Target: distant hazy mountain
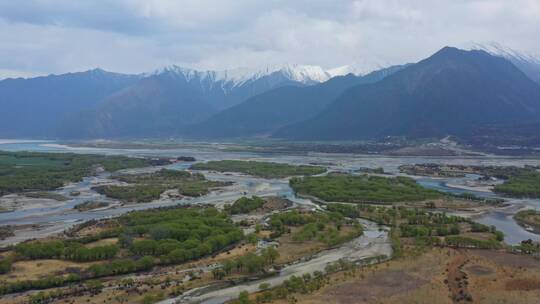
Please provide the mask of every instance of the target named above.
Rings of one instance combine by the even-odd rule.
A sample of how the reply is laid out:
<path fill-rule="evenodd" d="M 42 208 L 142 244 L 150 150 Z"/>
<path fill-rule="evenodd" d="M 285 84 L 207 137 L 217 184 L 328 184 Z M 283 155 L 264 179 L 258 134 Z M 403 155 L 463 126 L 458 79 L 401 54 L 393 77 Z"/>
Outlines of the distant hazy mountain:
<path fill-rule="evenodd" d="M 265 136 L 283 126 L 305 120 L 317 114 L 326 106 L 333 101 L 346 89 L 358 84 L 375 82 L 401 69 L 401 65 L 370 73 L 365 76 L 356 76 L 352 74 L 335 77 L 323 83 L 308 87 L 301 87 L 287 86 L 274 89 L 253 97 L 237 105 L 220 112 L 201 123 L 190 127 L 184 134 L 191 137 L 206 138 L 225 138 L 259 136 Z"/>
<path fill-rule="evenodd" d="M 290 65 L 259 70 L 199 71 L 172 66 L 147 75 L 132 85 L 103 99 L 95 108 L 67 117 L 62 123 L 62 136 L 78 138 L 117 137 L 160 137 L 177 135 L 180 129 L 187 125 L 199 122 L 222 110 L 239 103 L 251 97 L 275 88 L 286 86 L 301 87 L 328 80 L 332 76 L 320 67 L 312 66 Z"/>
<path fill-rule="evenodd" d="M 475 128 L 486 125 L 497 125 L 540 121 L 540 86 L 534 82 L 507 60 L 501 57 L 493 56 L 483 51 L 465 51 L 454 48 L 446 47 L 430 57 L 406 68 L 376 83 L 356 86 L 346 91 L 343 95 L 312 119 L 282 128 L 274 136 L 292 139 L 342 140 L 375 138 L 398 135 L 421 137 L 468 134 Z"/>
<path fill-rule="evenodd" d="M 57 75 L 52 75 L 27 79 L 20 78 L 12 79 L 5 79 L 0 81 L 0 107 L 2 114 L 0 121 L 0 137 L 51 137 L 53 129 L 60 118 L 68 114 L 75 113 L 93 106 L 104 97 L 134 83 L 138 80 L 138 76 L 127 75 L 107 72 L 100 69 L 90 70 L 90 71 Z"/>
<path fill-rule="evenodd" d="M 510 61 L 526 74 L 531 79 L 540 84 L 540 58 L 533 55 L 528 54 L 508 48 L 496 43 L 482 44 L 474 43 L 469 47 L 470 49 L 483 50 L 493 55 L 502 57 L 507 59 Z"/>

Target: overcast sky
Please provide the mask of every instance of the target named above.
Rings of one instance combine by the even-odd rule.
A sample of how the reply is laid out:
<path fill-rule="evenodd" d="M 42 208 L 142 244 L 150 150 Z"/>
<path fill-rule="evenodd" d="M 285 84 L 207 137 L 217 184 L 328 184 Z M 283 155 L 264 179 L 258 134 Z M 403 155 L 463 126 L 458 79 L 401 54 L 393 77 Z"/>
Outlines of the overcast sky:
<path fill-rule="evenodd" d="M 416 61 L 429 55 L 445 45 L 464 46 L 471 42 L 494 42 L 533 54 L 540 54 L 540 0 L 360 0 L 356 1 L 328 0 L 85 0 L 0 0 L 0 78 L 87 70 L 98 67 L 111 71 L 131 73 L 147 72 L 171 64 L 200 69 L 223 69 L 239 67 L 254 67 L 290 63 L 318 65 L 328 68 L 354 63 L 358 65 L 393 64 Z"/>

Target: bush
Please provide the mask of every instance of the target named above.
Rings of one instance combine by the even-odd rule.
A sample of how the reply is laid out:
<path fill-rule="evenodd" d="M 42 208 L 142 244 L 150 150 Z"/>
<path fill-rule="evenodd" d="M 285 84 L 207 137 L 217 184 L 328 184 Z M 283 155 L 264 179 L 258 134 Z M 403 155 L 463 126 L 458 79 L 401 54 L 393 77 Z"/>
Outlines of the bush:
<path fill-rule="evenodd" d="M 0 261 L 0 274 L 5 274 L 11 271 L 13 261 L 12 257 L 6 257 L 1 260 Z"/>
<path fill-rule="evenodd" d="M 244 214 L 260 208 L 264 205 L 265 201 L 259 197 L 255 196 L 251 198 L 243 197 L 235 201 L 230 208 L 229 211 L 232 214 Z"/>

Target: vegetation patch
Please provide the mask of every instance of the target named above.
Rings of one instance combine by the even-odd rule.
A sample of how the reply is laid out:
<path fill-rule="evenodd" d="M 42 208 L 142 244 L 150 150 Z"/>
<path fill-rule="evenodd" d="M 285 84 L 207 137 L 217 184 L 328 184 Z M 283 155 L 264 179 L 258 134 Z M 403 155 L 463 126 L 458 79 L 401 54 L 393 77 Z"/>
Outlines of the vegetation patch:
<path fill-rule="evenodd" d="M 517 223 L 526 228 L 530 228 L 531 229 L 536 233 L 540 233 L 540 212 L 539 212 L 535 210 L 522 210 L 524 211 L 520 211 L 514 215 L 514 219 L 515 219 Z"/>
<path fill-rule="evenodd" d="M 527 166 L 523 167 L 509 166 L 475 166 L 432 164 L 416 164 L 414 165 L 403 165 L 399 167 L 401 172 L 412 175 L 452 177 L 462 177 L 468 174 L 477 174 L 482 175 L 481 180 L 487 180 L 494 178 L 504 180 L 504 183 L 495 185 L 494 192 L 516 197 L 540 197 L 540 174 L 537 167 Z"/>
<path fill-rule="evenodd" d="M 229 183 L 209 181 L 201 174 L 175 170 L 162 169 L 153 173 L 133 174 L 115 175 L 115 179 L 131 184 L 126 186 L 110 185 L 94 187 L 93 189 L 98 192 L 112 198 L 128 202 L 149 202 L 158 199 L 163 192 L 170 189 L 176 189 L 180 195 L 195 197 L 201 196 L 209 193 L 210 189 L 226 185 Z"/>
<path fill-rule="evenodd" d="M 222 172 L 237 172 L 265 178 L 282 178 L 292 176 L 306 176 L 320 174 L 326 172 L 325 168 L 319 166 L 301 165 L 293 165 L 278 163 L 251 161 L 228 160 L 224 160 L 220 161 L 212 161 L 205 163 L 194 164 L 191 168 L 197 170 L 210 170 Z"/>
<path fill-rule="evenodd" d="M 132 158 L 121 156 L 89 155 L 66 153 L 47 153 L 25 152 L 0 152 L 0 195 L 30 191 L 44 191 L 53 190 L 62 186 L 68 182 L 76 182 L 82 180 L 84 177 L 93 175 L 100 167 L 107 171 L 116 171 L 122 169 L 148 166 L 151 164 L 150 160 L 138 158 Z"/>
<path fill-rule="evenodd" d="M 263 207 L 264 203 L 265 205 L 265 200 L 259 197 L 255 196 L 251 197 L 253 198 L 243 197 L 237 200 L 231 205 L 227 208 L 230 213 L 233 214 L 245 214 Z"/>
<path fill-rule="evenodd" d="M 392 227 L 391 236 L 393 243 L 394 251 L 403 255 L 403 247 L 407 244 L 414 245 L 415 249 L 422 249 L 431 246 L 447 246 L 469 248 L 489 249 L 502 247 L 504 236 L 502 232 L 496 230 L 494 226 L 489 227 L 466 218 L 455 216 L 451 216 L 441 213 L 402 207 L 382 207 L 363 204 L 353 205 L 335 203 L 327 205 L 327 209 L 351 218 L 361 217 Z"/>
<path fill-rule="evenodd" d="M 353 220 L 347 219 L 341 214 L 336 212 L 328 213 L 319 212 L 309 213 L 302 213 L 295 210 L 273 214 L 270 218 L 270 227 L 272 231 L 272 237 L 277 237 L 285 233 L 291 233 L 293 227 L 297 227 L 292 234 L 292 240 L 298 242 L 302 242 L 314 240 L 327 244 L 329 246 L 333 246 L 351 239 L 358 236 L 362 235 L 363 231 L 362 226 L 357 222 Z M 341 233 L 343 227 L 347 226 L 354 228 L 348 233 Z"/>
<path fill-rule="evenodd" d="M 124 186 L 112 185 L 108 185 L 106 186 L 100 186 L 92 188 L 94 190 L 99 193 L 111 198 L 116 199 L 127 202 L 150 202 L 159 198 L 161 194 L 167 189 L 161 186 L 145 185 Z"/>
<path fill-rule="evenodd" d="M 178 207 L 176 208 L 162 208 L 144 211 L 135 211 L 110 220 L 116 222 L 115 228 L 104 230 L 95 235 L 79 238 L 60 240 L 35 241 L 18 244 L 9 256 L 0 260 L 0 270 L 5 273 L 10 271 L 14 261 L 53 259 L 80 262 L 101 261 L 75 273 L 62 272 L 57 275 L 29 280 L 0 283 L 0 294 L 12 293 L 33 289 L 43 289 L 62 286 L 105 276 L 124 274 L 151 269 L 155 265 L 178 264 L 215 253 L 243 239 L 243 232 L 231 222 L 227 214 L 220 212 L 214 208 L 188 207 Z M 101 239 L 110 239 L 115 236 L 119 238 L 116 243 L 93 243 Z"/>
<path fill-rule="evenodd" d="M 418 201 L 442 197 L 444 194 L 433 190 L 427 189 L 417 184 L 413 179 L 406 177 L 397 177 L 389 178 L 385 177 L 361 175 L 332 174 L 327 176 L 314 177 L 294 178 L 290 180 L 290 184 L 296 193 L 303 195 L 307 195 L 314 196 L 323 200 L 328 201 L 358 203 L 379 203 L 413 201 Z"/>
<path fill-rule="evenodd" d="M 494 190 L 495 192 L 504 194 L 516 197 L 531 197 L 536 198 L 540 197 L 540 172 L 527 170 L 518 174 L 512 175 L 502 184 L 494 186 Z"/>
<path fill-rule="evenodd" d="M 51 199 L 59 201 L 66 201 L 69 199 L 63 195 L 57 193 L 41 191 L 42 192 L 30 192 L 25 194 L 26 197 L 34 198 L 38 198 Z"/>
<path fill-rule="evenodd" d="M 81 203 L 74 206 L 74 210 L 75 209 L 82 212 L 83 211 L 87 211 L 95 209 L 107 207 L 109 204 L 105 202 L 95 201 L 87 201 L 82 203 Z"/>

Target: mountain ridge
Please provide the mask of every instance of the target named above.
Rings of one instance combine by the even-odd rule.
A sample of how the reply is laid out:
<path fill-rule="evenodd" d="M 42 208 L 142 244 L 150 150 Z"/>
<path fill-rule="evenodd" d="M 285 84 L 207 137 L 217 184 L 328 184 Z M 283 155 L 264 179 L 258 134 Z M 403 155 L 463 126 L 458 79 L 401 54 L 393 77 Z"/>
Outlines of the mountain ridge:
<path fill-rule="evenodd" d="M 540 86 L 530 79 L 510 62 L 502 57 L 493 56 L 483 51 L 465 51 L 449 47 L 445 47 L 433 55 L 396 73 L 376 83 L 361 85 L 348 89 L 341 97 L 312 119 L 285 127 L 274 133 L 274 137 L 296 140 L 350 140 L 379 138 L 387 136 L 435 137 L 466 134 L 470 128 L 489 123 L 509 123 L 515 121 L 531 121 L 540 120 Z"/>
<path fill-rule="evenodd" d="M 192 126 L 182 134 L 196 138 L 231 138 L 269 135 L 281 127 L 307 119 L 315 115 L 336 98 L 346 89 L 358 84 L 375 82 L 402 69 L 405 66 L 395 66 L 370 73 L 364 76 L 357 76 L 352 74 L 334 77 L 323 83 L 316 85 L 304 87 L 294 87 L 288 86 L 277 88 L 255 96 L 237 105 L 217 113 L 201 123 Z"/>

